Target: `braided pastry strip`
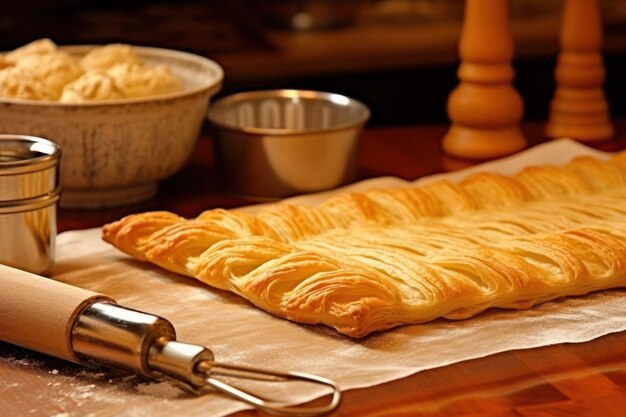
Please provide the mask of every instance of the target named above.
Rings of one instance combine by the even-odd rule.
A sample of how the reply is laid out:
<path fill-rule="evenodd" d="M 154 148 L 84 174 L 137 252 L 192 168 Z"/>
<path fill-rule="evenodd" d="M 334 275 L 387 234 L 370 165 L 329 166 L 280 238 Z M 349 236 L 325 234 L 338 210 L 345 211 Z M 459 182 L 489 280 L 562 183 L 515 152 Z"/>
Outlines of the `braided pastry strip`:
<path fill-rule="evenodd" d="M 622 152 L 607 162 L 582 157 L 563 167 L 531 167 L 512 177 L 479 173 L 456 185 L 444 182 L 426 187 L 371 191 L 333 199 L 317 207 L 278 206 L 255 215 L 219 210 L 207 211 L 194 220 L 186 220 L 170 213 L 157 212 L 130 216 L 103 228 L 104 239 L 139 259 L 150 261 L 167 269 L 196 278 L 212 286 L 234 292 L 275 315 L 306 323 L 322 323 L 354 338 L 402 324 L 425 322 L 441 316 L 455 319 L 469 317 L 491 307 L 524 308 L 546 300 L 624 285 L 626 270 L 626 154 Z"/>
<path fill-rule="evenodd" d="M 233 210 L 214 209 L 203 212 L 196 219 L 187 220 L 170 213 L 152 212 L 129 216 L 120 221 L 104 226 L 104 238 L 119 236 L 116 246 L 133 256 L 143 260 L 141 239 L 148 239 L 153 231 L 185 221 L 214 224 L 217 235 L 235 237 L 266 236 L 284 242 L 291 242 L 336 229 L 346 229 L 364 224 L 378 224 L 385 225 L 416 221 L 425 217 L 440 217 L 498 207 L 504 208 L 533 201 L 590 193 L 626 186 L 626 151 L 614 155 L 609 161 L 602 161 L 589 157 L 579 157 L 563 167 L 545 165 L 528 167 L 511 177 L 489 172 L 470 175 L 458 184 L 443 180 L 419 187 L 412 186 L 395 189 L 375 189 L 360 193 L 349 193 L 332 198 L 317 206 L 298 206 L 279 204 L 265 208 L 255 215 Z"/>

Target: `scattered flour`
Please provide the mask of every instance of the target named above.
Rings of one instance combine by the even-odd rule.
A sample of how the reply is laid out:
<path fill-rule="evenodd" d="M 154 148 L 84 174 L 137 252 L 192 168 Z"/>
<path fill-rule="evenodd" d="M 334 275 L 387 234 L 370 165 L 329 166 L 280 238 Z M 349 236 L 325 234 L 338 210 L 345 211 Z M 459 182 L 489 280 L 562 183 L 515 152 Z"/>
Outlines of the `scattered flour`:
<path fill-rule="evenodd" d="M 163 406 L 174 405 L 172 401 L 190 395 L 184 391 L 168 382 L 147 380 L 127 372 L 106 368 L 93 369 L 80 367 L 52 358 L 48 359 L 36 353 L 18 351 L 0 355 L 0 365 L 15 369 L 22 368 L 37 369 L 32 374 L 40 383 L 43 388 L 32 393 L 32 403 L 46 404 L 62 411 L 49 417 L 97 417 L 95 413 L 81 413 L 78 408 L 83 407 L 91 409 L 99 404 L 106 406 L 123 405 L 127 417 L 150 417 L 150 410 L 136 405 L 137 400 L 142 397 L 152 402 L 156 401 Z M 11 382 L 0 387 L 0 399 L 5 391 L 24 389 L 24 384 L 17 382 Z M 37 415 L 42 412 L 40 408 L 33 408 L 28 411 L 29 415 Z"/>
<path fill-rule="evenodd" d="M 185 394 L 182 390 L 167 382 L 158 382 L 156 383 L 152 383 L 142 384 L 135 386 L 136 390 L 141 393 L 162 398 L 173 399 Z"/>

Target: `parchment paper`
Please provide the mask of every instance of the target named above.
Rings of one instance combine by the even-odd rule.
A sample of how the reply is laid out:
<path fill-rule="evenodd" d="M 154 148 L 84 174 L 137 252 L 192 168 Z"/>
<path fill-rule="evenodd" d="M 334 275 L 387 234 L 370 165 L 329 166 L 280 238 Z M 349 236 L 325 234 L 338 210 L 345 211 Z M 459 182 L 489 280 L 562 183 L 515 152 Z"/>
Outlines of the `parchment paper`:
<path fill-rule="evenodd" d="M 284 370 L 294 370 L 318 374 L 335 380 L 343 390 L 371 386 L 407 376 L 420 371 L 509 350 L 529 348 L 565 342 L 583 342 L 614 332 L 626 330 L 626 290 L 611 290 L 580 297 L 562 299 L 537 306 L 527 311 L 491 310 L 471 319 L 460 321 L 439 320 L 425 324 L 401 327 L 360 340 L 353 340 L 324 327 L 298 324 L 274 317 L 232 294 L 212 289 L 191 279 L 175 275 L 134 260 L 101 241 L 99 229 L 64 233 L 58 237 L 58 254 L 54 277 L 61 281 L 110 295 L 123 305 L 160 315 L 170 320 L 178 331 L 178 340 L 210 346 L 218 360 Z M 248 406 L 213 394 L 201 397 L 191 397 L 162 383 L 149 384 L 130 378 L 125 389 L 114 388 L 105 378 L 91 378 L 88 373 L 75 379 L 75 394 L 88 385 L 95 387 L 89 400 L 101 402 L 102 415 L 149 416 L 153 415 L 222 416 Z M 545 163 L 562 164 L 579 155 L 607 156 L 569 140 L 561 140 L 536 147 L 512 157 L 459 172 L 420 179 L 420 183 L 444 176 L 455 180 L 473 171 L 490 170 L 511 174 L 528 165 Z M 267 390 L 272 395 L 300 402 L 318 397 L 328 392 L 308 384 Z M 353 185 L 348 189 L 404 185 L 404 181 L 391 178 L 380 178 Z M 301 204 L 311 204 L 327 197 L 328 193 L 322 195 L 299 197 L 289 201 Z"/>

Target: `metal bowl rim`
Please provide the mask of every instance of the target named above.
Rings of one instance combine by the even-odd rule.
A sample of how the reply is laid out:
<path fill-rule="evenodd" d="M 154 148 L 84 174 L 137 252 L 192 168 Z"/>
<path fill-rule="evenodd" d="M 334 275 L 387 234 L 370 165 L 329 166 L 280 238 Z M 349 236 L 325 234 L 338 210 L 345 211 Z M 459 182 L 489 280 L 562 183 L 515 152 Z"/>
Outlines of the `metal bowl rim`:
<path fill-rule="evenodd" d="M 207 113 L 207 117 L 209 121 L 213 126 L 228 131 L 253 135 L 291 136 L 296 135 L 304 135 L 335 132 L 337 131 L 353 129 L 365 124 L 369 120 L 371 113 L 369 107 L 359 100 L 337 93 L 309 90 L 287 89 L 276 89 L 272 90 L 262 90 L 242 92 L 223 97 L 217 100 L 209 106 Z M 224 106 L 236 102 L 240 102 L 244 100 L 268 97 L 284 98 L 295 97 L 299 97 L 307 99 L 322 99 L 329 102 L 333 96 L 347 100 L 348 105 L 354 105 L 361 110 L 361 114 L 354 120 L 326 128 L 304 129 L 271 128 L 251 127 L 242 127 L 229 125 L 215 119 L 212 114 L 219 110 L 220 106 Z"/>

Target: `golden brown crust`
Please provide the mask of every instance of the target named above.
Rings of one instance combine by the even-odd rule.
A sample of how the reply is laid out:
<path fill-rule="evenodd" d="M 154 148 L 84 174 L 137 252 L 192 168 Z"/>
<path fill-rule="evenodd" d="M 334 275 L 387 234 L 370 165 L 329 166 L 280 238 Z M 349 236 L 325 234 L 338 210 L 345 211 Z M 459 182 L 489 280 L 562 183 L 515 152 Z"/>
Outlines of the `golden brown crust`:
<path fill-rule="evenodd" d="M 276 205 L 252 215 L 235 211 L 211 210 L 190 221 L 165 212 L 136 214 L 104 227 L 103 238 L 131 255 L 157 264 L 167 269 L 196 278 L 212 286 L 234 292 L 275 315 L 305 323 L 322 323 L 354 338 L 407 323 L 420 323 L 440 317 L 467 318 L 489 308 L 525 308 L 550 299 L 624 285 L 626 278 L 626 152 L 605 161 L 580 157 L 564 167 L 530 167 L 511 177 L 487 172 L 473 175 L 457 184 L 441 181 L 422 186 L 341 195 L 314 207 Z"/>

